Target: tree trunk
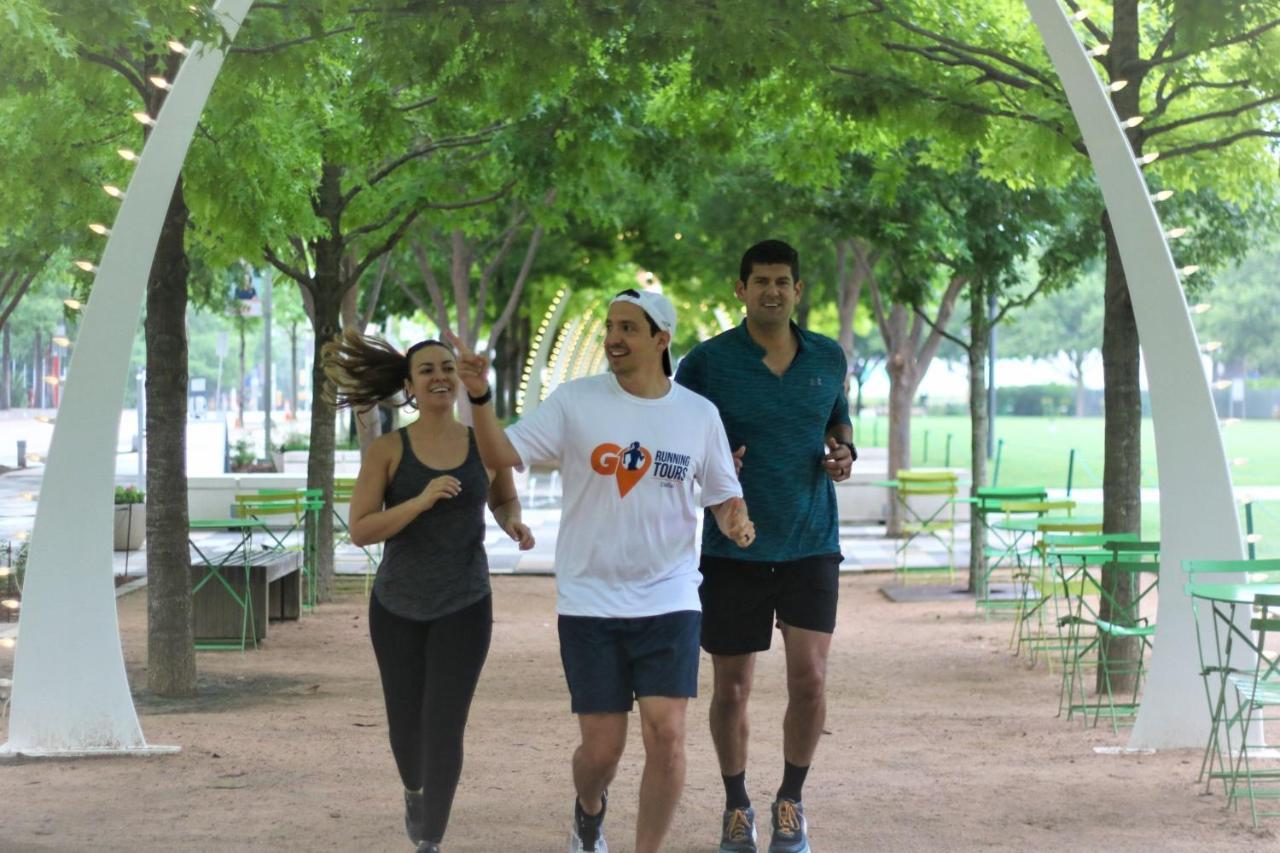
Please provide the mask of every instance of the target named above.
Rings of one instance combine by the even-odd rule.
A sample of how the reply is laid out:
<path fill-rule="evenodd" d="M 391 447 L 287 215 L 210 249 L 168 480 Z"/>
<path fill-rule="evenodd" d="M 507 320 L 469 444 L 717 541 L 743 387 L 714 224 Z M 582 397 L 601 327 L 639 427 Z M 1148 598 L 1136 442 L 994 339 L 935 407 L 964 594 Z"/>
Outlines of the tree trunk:
<path fill-rule="evenodd" d="M 46 384 L 43 380 L 44 372 L 42 358 L 41 332 L 38 328 L 34 333 L 33 352 L 32 391 L 33 395 L 33 408 L 44 409 L 44 391 Z"/>
<path fill-rule="evenodd" d="M 1109 216 L 1104 213 L 1102 223 L 1105 239 L 1105 303 L 1103 345 L 1105 428 L 1103 488 L 1104 494 L 1103 527 L 1105 533 L 1141 531 L 1141 443 L 1140 344 L 1127 282 Z M 1112 94 L 1113 105 L 1121 119 L 1139 115 L 1142 80 L 1138 0 L 1113 0 L 1113 41 L 1106 59 L 1111 80 L 1127 80 L 1129 85 Z M 1114 599 L 1114 608 L 1104 595 L 1099 614 L 1102 619 L 1116 620 L 1114 609 L 1127 609 L 1135 596 L 1133 577 L 1103 570 L 1102 585 Z M 1114 661 L 1134 661 L 1141 652 L 1139 638 L 1117 638 L 1107 644 L 1107 655 Z M 1114 692 L 1132 692 L 1136 672 L 1114 676 L 1111 687 Z M 1141 156 L 1145 134 L 1140 126 L 1127 131 L 1135 156 Z M 1099 668 L 1096 687 L 1105 689 L 1103 674 Z"/>
<path fill-rule="evenodd" d="M 888 370 L 890 383 L 888 422 L 888 473 L 890 478 L 896 478 L 898 471 L 911 468 L 911 437 L 910 432 L 911 410 L 916 382 L 913 365 L 907 363 L 900 353 L 890 359 Z M 903 517 L 896 500 L 891 503 L 885 536 L 896 538 L 901 536 Z"/>
<path fill-rule="evenodd" d="M 298 367 L 298 351 L 297 347 L 298 327 L 296 322 L 290 324 L 289 329 L 291 374 L 290 385 L 290 409 L 296 419 L 298 410 L 298 382 L 299 378 Z"/>
<path fill-rule="evenodd" d="M 192 623 L 191 577 L 187 535 L 189 527 L 185 462 L 185 431 L 187 412 L 188 358 L 186 323 L 188 263 L 183 242 L 188 214 L 180 178 L 168 208 L 148 283 L 145 331 L 146 349 L 146 519 L 148 635 L 147 685 L 154 693 L 171 698 L 196 694 L 196 669 Z"/>
<path fill-rule="evenodd" d="M 323 490 L 324 502 L 317 525 L 315 557 L 316 563 L 317 600 L 329 602 L 333 595 L 334 573 L 334 536 L 333 491 L 336 421 L 336 409 L 323 368 L 321 346 L 339 334 L 339 298 L 335 298 L 336 282 L 327 286 L 317 262 L 317 292 L 315 300 L 315 341 L 312 371 L 312 388 L 310 434 L 307 477 L 308 488 Z"/>
<path fill-rule="evenodd" d="M 7 410 L 11 408 L 12 378 L 11 340 L 10 326 L 8 322 L 3 325 L 2 338 L 2 353 L 0 357 L 3 363 L 0 369 L 0 410 Z"/>
<path fill-rule="evenodd" d="M 355 426 L 357 444 L 362 461 L 368 448 L 382 433 L 381 407 L 375 406 L 365 411 L 352 409 Z M 365 325 L 360 315 L 358 303 L 359 287 L 351 286 L 343 297 L 341 309 L 341 315 L 343 328 L 355 328 L 363 333 Z"/>
<path fill-rule="evenodd" d="M 1086 415 L 1087 407 L 1087 396 L 1084 378 L 1083 365 L 1087 353 L 1080 351 L 1072 354 L 1072 362 L 1074 371 L 1075 391 L 1075 416 L 1080 419 Z"/>
<path fill-rule="evenodd" d="M 242 428 L 245 426 L 244 413 L 246 403 L 247 391 L 246 350 L 245 319 L 240 317 L 237 324 L 239 328 L 239 380 L 237 393 L 238 401 L 237 425 Z"/>
<path fill-rule="evenodd" d="M 967 351 L 971 426 L 971 497 L 979 487 L 986 485 L 987 463 L 986 452 L 987 436 L 990 425 L 986 379 L 989 323 L 987 318 L 985 289 L 976 282 L 970 288 L 970 343 Z M 970 555 L 968 591 L 983 598 L 987 590 L 978 588 L 980 579 L 985 578 L 987 562 L 985 550 L 987 535 L 984 515 L 973 505 L 970 514 Z"/>
<path fill-rule="evenodd" d="M 1104 371 L 1105 435 L 1103 485 L 1104 496 L 1103 527 L 1105 533 L 1138 533 L 1141 529 L 1141 402 L 1139 382 L 1139 339 L 1127 285 L 1109 219 L 1104 218 L 1106 241 L 1106 304 L 1102 353 Z M 1129 605 L 1135 596 L 1131 577 L 1103 570 L 1102 582 L 1120 610 Z M 1136 637 L 1113 640 L 1108 647 L 1109 658 L 1120 661 L 1135 659 L 1140 649 Z M 1113 678 L 1112 691 L 1132 691 L 1132 675 Z M 1108 621 L 1116 618 L 1110 600 L 1104 595 L 1099 616 Z M 1105 689 L 1100 670 L 1098 688 Z"/>

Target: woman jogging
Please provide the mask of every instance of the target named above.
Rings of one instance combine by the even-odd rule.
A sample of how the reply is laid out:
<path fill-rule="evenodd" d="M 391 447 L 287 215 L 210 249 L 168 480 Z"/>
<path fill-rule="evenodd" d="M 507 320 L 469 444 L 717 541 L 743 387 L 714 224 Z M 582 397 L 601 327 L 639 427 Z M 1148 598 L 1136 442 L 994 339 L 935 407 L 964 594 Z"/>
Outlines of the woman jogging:
<path fill-rule="evenodd" d="M 386 541 L 370 599 L 369 629 L 384 692 L 391 748 L 404 788 L 406 832 L 419 851 L 439 852 L 461 770 L 465 722 L 492 635 L 492 603 L 484 542 L 486 501 L 500 527 L 526 550 L 533 546 L 533 537 L 523 522 L 510 468 L 488 471 L 482 463 L 471 430 L 456 420 L 454 410 L 459 388 L 454 352 L 434 339 L 417 343 L 403 355 L 387 342 L 350 331 L 323 346 L 325 373 L 337 387 L 337 405 L 363 409 L 404 396 L 404 403 L 420 412 L 416 422 L 375 440 L 365 453 L 350 505 L 350 537 L 357 546 Z"/>

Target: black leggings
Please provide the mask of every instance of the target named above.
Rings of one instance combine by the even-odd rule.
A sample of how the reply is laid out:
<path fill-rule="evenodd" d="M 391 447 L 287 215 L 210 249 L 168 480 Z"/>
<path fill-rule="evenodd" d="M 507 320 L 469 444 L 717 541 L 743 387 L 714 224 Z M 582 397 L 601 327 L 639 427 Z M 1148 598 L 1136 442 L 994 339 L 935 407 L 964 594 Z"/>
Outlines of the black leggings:
<path fill-rule="evenodd" d="M 374 595 L 370 595 L 369 622 L 370 634 L 382 681 L 387 712 L 391 747 L 405 789 L 423 789 L 426 808 L 426 839 L 439 840 L 443 838 L 462 767 L 464 731 L 472 698 L 489 648 L 492 629 L 492 600 L 491 595 L 461 610 L 428 622 L 406 619 L 388 611 Z"/>

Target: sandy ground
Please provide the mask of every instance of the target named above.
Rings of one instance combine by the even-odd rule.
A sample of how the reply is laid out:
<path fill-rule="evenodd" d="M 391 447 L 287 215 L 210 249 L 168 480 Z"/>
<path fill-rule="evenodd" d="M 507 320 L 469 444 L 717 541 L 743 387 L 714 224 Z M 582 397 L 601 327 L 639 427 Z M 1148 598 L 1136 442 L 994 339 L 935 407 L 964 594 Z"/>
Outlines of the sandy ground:
<path fill-rule="evenodd" d="M 1181 851 L 1275 849 L 1280 819 L 1255 834 L 1245 813 L 1227 812 L 1221 794 L 1204 795 L 1194 781 L 1199 751 L 1171 751 L 1142 756 L 1097 755 L 1092 747 L 1121 740 L 1056 718 L 1056 679 L 1006 652 L 1008 622 L 981 623 L 965 602 L 891 604 L 876 591 L 888 576 L 845 576 L 829 679 L 828 735 L 820 747 L 804 796 L 816 850 L 1035 850 Z M 362 597 L 345 597 L 296 623 L 273 625 L 268 642 L 257 653 L 200 653 L 200 698 L 177 702 L 136 694 L 149 742 L 182 745 L 177 756 L 0 764 L 0 851 L 128 850 L 389 851 L 410 849 L 403 834 L 399 783 L 391 760 Z M 551 578 L 495 578 L 496 621 L 493 648 L 479 688 L 468 734 L 466 766 L 445 847 L 449 851 L 563 851 L 572 801 L 568 759 L 577 738 L 557 655 Z M 704 657 L 702 697 L 691 704 L 688 783 L 667 847 L 677 851 L 712 851 L 716 846 L 723 794 L 706 725 L 710 664 Z M 757 806 L 765 812 L 781 774 L 782 654 L 776 646 L 759 660 L 748 783 Z M 631 850 L 642 749 L 634 718 L 629 749 L 612 790 L 607 830 L 613 851 Z M 145 684 L 145 592 L 120 598 L 120 618 L 131 682 Z M 0 650 L 0 675 L 11 672 L 11 652 Z"/>

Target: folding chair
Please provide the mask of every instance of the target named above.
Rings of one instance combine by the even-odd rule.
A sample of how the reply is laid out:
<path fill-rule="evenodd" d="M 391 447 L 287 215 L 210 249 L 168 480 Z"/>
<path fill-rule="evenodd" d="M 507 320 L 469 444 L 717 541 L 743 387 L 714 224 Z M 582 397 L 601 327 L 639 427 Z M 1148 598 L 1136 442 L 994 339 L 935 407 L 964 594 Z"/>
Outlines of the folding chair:
<path fill-rule="evenodd" d="M 238 517 L 251 518 L 267 523 L 264 519 L 275 516 L 285 516 L 293 520 L 281 536 L 272 527 L 264 526 L 265 531 L 272 541 L 263 545 L 271 549 L 301 551 L 303 555 L 303 574 L 307 589 L 303 602 L 304 609 L 314 609 L 317 597 L 315 549 L 316 545 L 315 522 L 323 506 L 321 489 L 262 489 L 252 494 L 235 496 Z M 289 542 L 296 535 L 299 541 Z"/>
<path fill-rule="evenodd" d="M 368 597 L 375 571 L 381 559 L 382 549 L 381 543 L 370 546 L 355 546 L 351 539 L 348 521 L 338 510 L 338 506 L 347 506 L 349 512 L 350 504 L 355 484 L 355 478 L 335 478 L 334 485 L 333 515 L 336 523 L 335 544 L 353 545 L 362 551 L 366 559 L 366 568 L 364 584 L 364 595 Z"/>
<path fill-rule="evenodd" d="M 1054 573 L 1053 621 L 1058 631 L 1061 668 L 1062 672 L 1058 712 L 1059 717 L 1070 694 L 1069 685 L 1074 671 L 1094 673 L 1094 659 L 1079 654 L 1084 647 L 1093 648 L 1096 640 L 1092 624 L 1078 618 L 1085 598 L 1096 598 L 1101 594 L 1096 579 L 1085 569 L 1113 559 L 1115 553 L 1108 546 L 1115 542 L 1137 542 L 1138 535 L 1130 533 L 1114 533 L 1046 532 L 1041 541 L 1044 559 Z"/>
<path fill-rule="evenodd" d="M 1188 581 L 1186 588 L 1195 616 L 1197 648 L 1211 724 L 1197 781 L 1204 779 L 1206 792 L 1210 791 L 1213 779 L 1222 779 L 1229 792 L 1234 777 L 1231 764 L 1235 754 L 1231 733 L 1240 726 L 1240 715 L 1246 710 L 1237 702 L 1232 702 L 1229 709 L 1227 699 L 1232 692 L 1229 676 L 1242 674 L 1234 660 L 1240 647 L 1252 652 L 1255 641 L 1251 631 L 1247 636 L 1237 624 L 1236 614 L 1239 606 L 1252 606 L 1257 593 L 1273 594 L 1280 590 L 1280 559 L 1258 560 L 1184 560 L 1182 566 Z M 1200 608 L 1206 604 L 1211 607 L 1212 647 L 1205 642 L 1199 617 Z"/>
<path fill-rule="evenodd" d="M 1280 811 L 1259 811 L 1258 800 L 1280 800 L 1280 767 L 1254 767 L 1256 759 L 1248 735 L 1255 725 L 1267 720 L 1280 723 L 1280 716 L 1273 711 L 1280 707 L 1280 658 L 1275 649 L 1267 649 L 1269 636 L 1280 633 L 1280 594 L 1257 594 L 1252 601 L 1257 613 L 1250 621 L 1251 630 L 1256 634 L 1256 664 L 1251 672 L 1227 674 L 1243 710 L 1239 716 L 1241 724 L 1236 731 L 1238 745 L 1228 790 L 1229 804 L 1236 805 L 1242 795 L 1248 797 L 1254 829 L 1258 829 L 1259 816 L 1280 816 Z"/>
<path fill-rule="evenodd" d="M 955 513 L 958 477 L 955 472 L 947 470 L 900 470 L 897 475 L 895 494 L 905 522 L 901 525 L 904 536 L 897 548 L 899 579 L 905 583 L 912 574 L 940 573 L 944 570 L 938 566 L 908 567 L 908 548 L 916 538 L 929 537 L 937 541 L 946 549 L 948 559 L 946 570 L 949 581 L 954 581 L 955 569 Z M 948 536 L 944 539 L 940 534 L 945 531 Z"/>
<path fill-rule="evenodd" d="M 1092 627 L 1093 639 L 1077 650 L 1069 685 L 1068 720 L 1076 710 L 1087 720 L 1092 713 L 1095 728 L 1103 715 L 1110 719 L 1114 733 L 1118 733 L 1120 719 L 1136 717 L 1145 673 L 1146 657 L 1152 647 L 1156 625 L 1142 613 L 1143 605 L 1153 599 L 1159 580 L 1159 542 L 1115 541 L 1105 546 L 1112 552 L 1111 559 L 1101 564 L 1101 577 L 1095 577 L 1084 567 L 1084 582 L 1089 590 L 1096 586 L 1098 595 L 1095 607 L 1085 595 L 1080 600 L 1081 610 L 1073 618 L 1079 621 L 1078 627 Z M 1088 700 L 1082 675 L 1084 657 L 1091 652 L 1096 655 L 1095 665 L 1100 686 L 1092 704 Z M 1132 687 L 1126 701 L 1117 701 L 1114 684 L 1119 678 L 1132 679 Z M 1117 641 L 1136 639 L 1136 657 L 1124 657 L 1116 650 Z"/>

